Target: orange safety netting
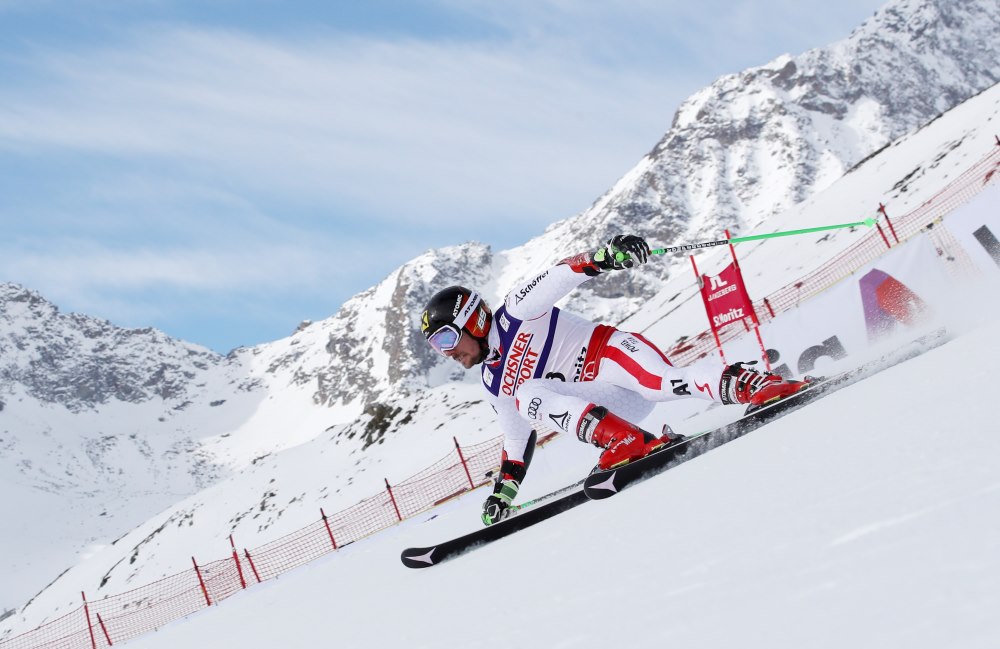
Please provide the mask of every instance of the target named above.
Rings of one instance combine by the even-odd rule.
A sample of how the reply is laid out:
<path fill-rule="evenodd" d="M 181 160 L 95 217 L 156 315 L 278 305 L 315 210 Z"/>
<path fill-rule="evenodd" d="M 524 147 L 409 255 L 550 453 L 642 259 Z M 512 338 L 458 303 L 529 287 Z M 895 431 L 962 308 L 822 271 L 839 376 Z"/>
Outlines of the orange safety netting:
<path fill-rule="evenodd" d="M 752 304 L 762 324 L 836 284 L 883 254 L 891 247 L 926 229 L 939 250 L 939 254 L 957 258 L 964 267 L 968 264 L 966 255 L 945 229 L 934 227 L 941 218 L 969 200 L 1000 176 L 1000 144 L 934 196 L 912 211 L 899 217 L 885 215 L 883 223 L 855 244 L 841 252 L 810 273 Z M 666 353 L 671 362 L 681 367 L 717 351 L 710 328 L 676 345 Z M 725 343 L 743 335 L 747 329 L 729 326 L 719 332 L 720 342 Z"/>

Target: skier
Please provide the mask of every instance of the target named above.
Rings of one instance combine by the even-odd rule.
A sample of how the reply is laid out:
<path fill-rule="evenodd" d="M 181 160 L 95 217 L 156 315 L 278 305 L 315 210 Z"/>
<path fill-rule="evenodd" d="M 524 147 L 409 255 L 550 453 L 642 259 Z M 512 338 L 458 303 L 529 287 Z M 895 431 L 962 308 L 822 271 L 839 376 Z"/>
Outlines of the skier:
<path fill-rule="evenodd" d="M 702 361 L 686 367 L 674 367 L 663 353 L 642 335 L 591 322 L 554 306 L 555 302 L 592 277 L 606 271 L 626 269 L 646 262 L 651 249 L 643 238 L 631 235 L 617 235 L 598 250 L 569 257 L 509 292 L 495 315 L 478 292 L 458 285 L 445 288 L 431 297 L 422 316 L 422 332 L 433 349 L 469 368 L 482 364 L 482 379 L 504 435 L 502 462 L 492 494 L 484 502 L 482 518 L 486 526 L 505 519 L 529 467 L 539 423 L 573 434 L 581 440 L 604 449 L 597 462 L 600 469 L 612 468 L 685 441 L 666 426 L 659 438 L 634 425 L 648 415 L 656 402 L 692 397 L 728 404 L 760 404 L 792 394 L 806 384 L 786 381 L 776 375 L 760 373 L 740 362 L 721 369 L 715 361 Z"/>

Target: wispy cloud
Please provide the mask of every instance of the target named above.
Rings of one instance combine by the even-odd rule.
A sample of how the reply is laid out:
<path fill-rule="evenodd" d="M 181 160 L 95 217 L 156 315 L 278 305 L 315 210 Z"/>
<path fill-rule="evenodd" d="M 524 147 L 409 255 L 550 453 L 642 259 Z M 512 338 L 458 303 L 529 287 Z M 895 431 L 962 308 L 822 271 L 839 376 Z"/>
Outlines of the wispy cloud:
<path fill-rule="evenodd" d="M 400 220 L 450 218 L 460 208 L 468 215 L 504 212 L 527 219 L 568 217 L 562 195 L 593 180 L 575 208 L 581 208 L 638 157 L 640 148 L 623 157 L 611 137 L 650 141 L 670 115 L 649 110 L 648 104 L 665 104 L 667 94 L 650 79 L 599 68 L 572 69 L 566 62 L 539 52 L 514 53 L 471 44 L 408 42 L 387 43 L 334 35 L 303 44 L 278 43 L 235 33 L 169 30 L 120 50 L 48 55 L 38 67 L 42 84 L 0 93 L 0 140 L 12 147 L 50 147 L 124 159 L 145 157 L 201 166 L 200 171 L 267 192 L 294 192 L 305 199 L 342 203 L 368 214 L 387 213 Z M 611 116 L 624 125 L 613 132 L 602 126 Z"/>
<path fill-rule="evenodd" d="M 835 5 L 774 0 L 753 3 L 656 1 L 581 3 L 564 0 L 441 0 L 428 6 L 478 28 L 428 36 L 416 28 L 386 33 L 289 24 L 277 31 L 262 23 L 224 29 L 191 19 L 103 26 L 108 39 L 58 42 L 26 35 L 15 50 L 0 50 L 0 171 L 0 214 L 7 236 L 0 244 L 0 280 L 20 280 L 74 308 L 110 317 L 134 305 L 127 319 L 159 309 L 182 312 L 191 302 L 168 292 L 214 296 L 216 306 L 253 295 L 276 311 L 295 307 L 321 317 L 425 248 L 476 238 L 504 247 L 522 242 L 550 223 L 584 209 L 642 157 L 665 131 L 680 100 L 718 76 L 777 56 L 775 41 L 813 46 L 846 35 L 855 17 L 838 33 L 789 35 L 797 28 L 835 30 L 852 11 L 863 18 L 876 0 L 845 0 Z M 129 3 L 92 0 L 106 18 Z M 31 3 L 0 0 L 0 11 L 31 12 Z M 163 10 L 200 4 L 159 0 L 148 4 Z M 283 302 L 292 291 L 301 299 L 294 305 Z"/>

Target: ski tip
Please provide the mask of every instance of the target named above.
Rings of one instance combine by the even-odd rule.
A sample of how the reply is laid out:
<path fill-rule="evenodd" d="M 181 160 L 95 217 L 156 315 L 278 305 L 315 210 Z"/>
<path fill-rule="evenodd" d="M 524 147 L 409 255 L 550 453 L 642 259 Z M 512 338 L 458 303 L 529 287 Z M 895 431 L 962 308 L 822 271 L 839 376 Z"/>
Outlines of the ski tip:
<path fill-rule="evenodd" d="M 432 566 L 436 563 L 433 556 L 436 546 L 429 548 L 408 548 L 401 553 L 401 561 L 406 567 L 418 569 Z"/>

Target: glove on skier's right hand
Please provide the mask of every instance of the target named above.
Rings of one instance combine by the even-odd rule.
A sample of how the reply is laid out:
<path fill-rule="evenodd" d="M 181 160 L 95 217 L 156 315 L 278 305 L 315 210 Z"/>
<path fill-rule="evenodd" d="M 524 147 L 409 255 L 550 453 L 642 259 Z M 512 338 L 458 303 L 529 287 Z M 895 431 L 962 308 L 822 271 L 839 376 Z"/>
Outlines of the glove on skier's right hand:
<path fill-rule="evenodd" d="M 616 270 L 633 267 L 634 265 L 646 263 L 650 252 L 650 248 L 646 241 L 641 237 L 633 235 L 616 235 L 603 247 L 594 254 L 594 263 L 604 270 Z"/>
<path fill-rule="evenodd" d="M 509 508 L 519 489 L 519 481 L 512 479 L 506 479 L 495 483 L 494 491 L 484 502 L 482 513 L 482 518 L 484 525 L 490 525 L 505 519 L 510 516 L 511 512 Z"/>

